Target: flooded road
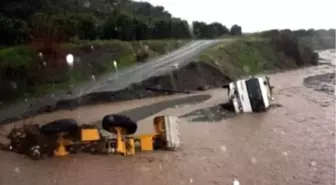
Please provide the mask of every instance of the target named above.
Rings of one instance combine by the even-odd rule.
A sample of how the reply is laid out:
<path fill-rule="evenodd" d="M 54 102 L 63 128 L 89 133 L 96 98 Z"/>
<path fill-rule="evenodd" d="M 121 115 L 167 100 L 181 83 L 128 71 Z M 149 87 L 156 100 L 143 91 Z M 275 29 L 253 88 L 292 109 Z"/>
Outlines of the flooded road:
<path fill-rule="evenodd" d="M 181 127 L 182 145 L 180 150 L 175 152 L 165 152 L 143 153 L 131 157 L 113 156 L 96 156 L 83 154 L 61 158 L 55 158 L 37 162 L 20 155 L 0 151 L 0 185 L 21 185 L 25 184 L 44 185 L 48 184 L 63 185 L 73 184 L 84 185 L 90 185 L 94 184 L 105 185 L 117 184 L 122 185 L 177 185 L 181 184 L 216 185 L 232 184 L 235 179 L 239 181 L 241 185 L 281 185 L 285 184 L 294 185 L 331 185 L 335 183 L 335 94 L 326 93 L 305 86 L 303 82 L 305 78 L 309 76 L 336 72 L 333 65 L 322 65 L 271 75 L 271 80 L 275 87 L 275 102 L 282 105 L 271 110 L 266 113 L 256 114 L 247 114 L 226 119 L 218 119 L 212 121 L 205 119 L 194 121 L 195 115 L 181 118 L 183 123 Z M 183 97 L 187 95 L 177 95 L 169 97 L 161 97 L 81 108 L 74 111 L 62 111 L 33 118 L 32 120 L 39 123 L 67 117 L 73 117 L 83 122 L 95 122 L 108 113 L 126 111 L 136 114 L 140 110 L 152 115 L 139 121 L 139 132 L 150 132 L 153 117 L 162 114 L 179 116 L 187 114 L 195 110 L 213 107 L 226 101 L 226 91 L 221 89 L 215 89 L 199 94 L 211 94 L 211 99 L 204 98 L 202 103 L 197 103 L 177 106 L 163 110 L 144 111 L 144 106 Z M 213 111 L 199 111 L 200 117 L 207 117 L 201 114 L 214 114 Z M 9 130 L 14 124 L 2 126 L 3 133 Z M 16 125 L 23 124 L 19 121 Z"/>

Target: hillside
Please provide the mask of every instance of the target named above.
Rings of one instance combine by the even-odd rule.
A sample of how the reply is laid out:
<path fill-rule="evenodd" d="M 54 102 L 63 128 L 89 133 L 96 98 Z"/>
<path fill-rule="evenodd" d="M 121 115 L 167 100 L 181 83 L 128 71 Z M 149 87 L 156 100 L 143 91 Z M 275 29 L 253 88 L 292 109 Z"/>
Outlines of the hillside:
<path fill-rule="evenodd" d="M 211 65 L 220 70 L 223 75 L 232 80 L 248 75 L 254 75 L 267 72 L 272 72 L 282 70 L 294 69 L 305 66 L 313 65 L 317 65 L 318 61 L 318 54 L 308 47 L 302 46 L 298 44 L 288 38 L 280 36 L 281 37 L 274 37 L 270 39 L 260 38 L 243 38 L 229 44 L 220 44 L 202 53 L 199 61 Z"/>
<path fill-rule="evenodd" d="M 273 29 L 275 30 L 270 30 L 255 34 L 261 36 L 265 38 L 270 38 L 280 34 L 281 33 L 283 33 L 291 35 L 294 37 L 298 38 L 298 40 L 301 44 L 311 48 L 314 50 L 319 50 L 326 49 L 335 48 L 335 38 L 336 36 L 335 29 L 331 29 L 327 30 L 322 29 L 316 30 L 312 29 L 306 30 L 302 29 L 298 30 L 279 30 Z"/>
<path fill-rule="evenodd" d="M 159 87 L 163 89 L 169 89 L 184 92 L 199 90 L 204 90 L 209 88 L 220 87 L 234 80 L 245 76 L 263 73 L 289 70 L 307 66 L 318 65 L 318 54 L 309 47 L 302 44 L 299 39 L 286 34 L 279 34 L 269 38 L 250 36 L 234 38 L 229 42 L 225 40 L 201 53 L 199 58 L 188 65 L 169 74 L 158 77 L 154 77 L 139 84 L 135 85 L 130 89 L 125 90 L 113 93 L 123 100 L 122 94 L 126 93 L 130 96 L 136 97 L 139 92 L 145 97 L 163 94 L 165 92 L 155 92 L 145 91 L 144 87 Z"/>
<path fill-rule="evenodd" d="M 241 27 L 236 25 L 230 30 L 220 23 L 206 24 L 202 22 L 194 22 L 194 34 L 190 29 L 187 21 L 174 17 L 161 6 L 154 6 L 146 2 L 136 2 L 128 0 L 61 0 L 57 1 L 47 0 L 36 0 L 32 1 L 20 0 L 2 0 L 0 6 L 0 86 L 2 90 L 0 94 L 0 102 L 14 100 L 21 98 L 42 95 L 46 93 L 61 89 L 68 88 L 81 82 L 90 79 L 92 75 L 96 76 L 112 71 L 112 64 L 114 60 L 118 61 L 120 67 L 125 67 L 165 53 L 179 47 L 191 39 L 193 34 L 198 38 L 215 38 L 227 34 L 236 35 L 242 32 Z M 77 62 L 71 71 L 66 64 L 64 56 L 68 53 L 75 53 Z M 42 58 L 38 56 L 40 52 L 44 54 Z"/>
<path fill-rule="evenodd" d="M 200 54 L 199 58 L 192 61 L 188 64 L 171 72 L 159 76 L 155 76 L 141 82 L 131 85 L 124 89 L 113 92 L 105 92 L 89 94 L 81 97 L 80 99 L 75 99 L 60 101 L 52 110 L 64 109 L 72 108 L 77 106 L 95 104 L 103 102 L 120 101 L 162 95 L 178 93 L 186 93 L 220 87 L 234 80 L 245 76 L 263 73 L 289 70 L 307 66 L 318 65 L 318 54 L 310 48 L 303 45 L 296 38 L 286 34 L 280 34 L 270 38 L 256 37 L 255 36 L 239 37 L 224 40 L 206 50 Z M 42 112 L 48 109 L 41 109 Z"/>
<path fill-rule="evenodd" d="M 53 54 L 46 53 L 42 58 L 38 56 L 35 49 L 29 46 L 21 46 L 5 48 L 0 50 L 0 71 L 2 75 L 0 82 L 0 102 L 8 102 L 21 98 L 28 98 L 42 95 L 49 92 L 70 88 L 84 81 L 99 77 L 102 74 L 114 71 L 113 61 L 117 61 L 119 69 L 133 65 L 139 62 L 145 62 L 147 59 L 161 55 L 180 47 L 188 41 L 186 40 L 160 40 L 136 41 L 129 42 L 114 40 L 108 41 L 81 41 L 65 44 L 57 45 L 53 45 Z M 65 57 L 67 53 L 72 53 L 75 57 L 75 63 L 70 69 L 65 62 Z"/>
<path fill-rule="evenodd" d="M 181 39 L 189 39 L 194 35 L 198 38 L 213 38 L 227 34 L 240 35 L 242 32 L 241 26 L 235 25 L 230 30 L 220 23 L 204 24 L 206 23 L 196 21 L 193 23 L 194 33 L 192 33 L 187 21 L 174 17 L 161 6 L 153 6 L 146 2 L 136 2 L 128 0 L 118 1 L 120 0 L 62 0 L 58 1 L 44 0 L 33 0 L 35 1 L 18 0 L 12 1 L 8 0 L 0 1 L 0 33 L 0 45 L 4 46 L 29 43 L 38 40 L 38 41 L 45 40 L 57 42 L 67 42 L 73 39 L 86 40 L 106 39 L 131 40 L 164 39 L 172 38 Z"/>

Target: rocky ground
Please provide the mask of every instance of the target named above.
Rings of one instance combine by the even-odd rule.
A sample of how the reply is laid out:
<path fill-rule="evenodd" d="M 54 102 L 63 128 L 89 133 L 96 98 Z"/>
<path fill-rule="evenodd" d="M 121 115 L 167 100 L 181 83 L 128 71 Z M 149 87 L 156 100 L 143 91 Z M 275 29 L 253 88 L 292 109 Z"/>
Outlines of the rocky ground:
<path fill-rule="evenodd" d="M 82 154 L 36 162 L 14 153 L 0 152 L 0 184 L 12 185 L 29 184 L 43 185 L 48 184 L 77 184 L 81 185 L 102 184 L 161 184 L 169 185 L 174 184 L 232 184 L 234 180 L 238 181 L 242 184 L 275 185 L 291 184 L 300 185 L 330 185 L 335 183 L 335 106 L 335 98 L 334 94 L 322 92 L 313 88 L 307 88 L 304 83 L 309 76 L 331 73 L 336 69 L 331 65 L 322 65 L 270 75 L 274 87 L 275 103 L 280 105 L 266 113 L 231 116 L 220 109 L 220 105 L 228 100 L 224 89 L 215 89 L 194 94 L 168 96 L 82 107 L 73 111 L 65 110 L 41 115 L 25 120 L 1 126 L 2 134 L 7 133 L 14 125 L 18 126 L 24 123 L 33 122 L 42 124 L 51 120 L 72 117 L 83 123 L 91 123 L 99 121 L 106 113 L 124 113 L 139 121 L 139 133 L 152 131 L 152 119 L 157 115 L 172 115 L 179 116 L 182 122 L 181 126 L 182 144 L 180 150 L 173 152 L 159 152 L 139 154 L 133 157 L 111 156 L 95 156 Z M 328 81 L 327 75 L 316 79 Z M 334 62 L 334 57 L 327 61 Z"/>

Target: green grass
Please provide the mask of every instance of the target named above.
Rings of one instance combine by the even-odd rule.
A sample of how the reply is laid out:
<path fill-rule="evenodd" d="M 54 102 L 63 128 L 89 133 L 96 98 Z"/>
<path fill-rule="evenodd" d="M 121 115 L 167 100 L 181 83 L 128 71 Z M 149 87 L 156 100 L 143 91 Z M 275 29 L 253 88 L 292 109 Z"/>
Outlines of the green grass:
<path fill-rule="evenodd" d="M 13 47 L 0 49 L 0 67 L 10 66 L 15 68 L 16 67 L 28 67 L 32 65 L 37 58 L 36 52 L 32 49 L 26 46 L 16 46 L 18 47 Z"/>
<path fill-rule="evenodd" d="M 203 52 L 200 56 L 200 61 L 209 63 L 218 67 L 222 72 L 224 74 L 234 79 L 242 76 L 249 75 L 253 75 L 269 70 L 275 69 L 285 61 L 287 60 L 284 55 L 278 52 L 272 47 L 269 39 L 263 39 L 259 37 L 243 37 L 235 39 L 235 41 L 229 43 L 225 42 L 219 44 Z"/>

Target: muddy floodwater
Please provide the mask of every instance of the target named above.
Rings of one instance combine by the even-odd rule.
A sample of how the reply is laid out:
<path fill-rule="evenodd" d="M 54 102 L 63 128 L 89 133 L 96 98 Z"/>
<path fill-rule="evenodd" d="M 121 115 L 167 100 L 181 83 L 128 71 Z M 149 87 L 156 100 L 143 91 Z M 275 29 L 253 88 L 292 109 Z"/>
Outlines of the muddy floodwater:
<path fill-rule="evenodd" d="M 13 126 L 31 122 L 42 123 L 56 119 L 72 117 L 84 123 L 97 122 L 104 114 L 122 112 L 139 119 L 139 132 L 152 132 L 152 120 L 154 116 L 162 114 L 180 116 L 182 122 L 181 127 L 182 146 L 178 151 L 172 152 L 163 151 L 150 153 L 140 153 L 131 157 L 126 157 L 111 155 L 107 156 L 79 154 L 62 158 L 54 158 L 42 161 L 33 161 L 21 155 L 0 151 L 0 185 L 78 185 L 110 185 L 114 184 L 123 185 L 177 185 L 181 184 L 214 185 L 232 184 L 235 179 L 242 185 L 316 185 L 331 185 L 335 183 L 335 97 L 334 90 L 330 90 L 329 85 L 326 94 L 322 88 L 314 88 L 314 84 L 307 81 L 316 83 L 316 79 L 322 80 L 324 84 L 335 82 L 327 75 L 304 81 L 307 77 L 335 72 L 334 65 L 321 65 L 313 67 L 274 74 L 270 76 L 274 87 L 275 103 L 282 105 L 271 109 L 265 113 L 230 116 L 223 113 L 214 120 L 210 120 L 217 110 L 215 107 L 227 100 L 226 91 L 221 89 L 216 89 L 200 93 L 212 97 L 200 96 L 188 104 L 171 103 L 174 100 L 195 95 L 176 95 L 168 97 L 162 97 L 85 107 L 72 111 L 62 111 L 38 116 L 31 119 L 1 126 L 2 134 L 8 132 Z M 334 52 L 323 52 L 321 57 L 334 64 Z M 164 101 L 169 102 L 169 108 L 164 108 Z M 159 103 L 160 107 L 156 109 L 153 105 Z"/>

